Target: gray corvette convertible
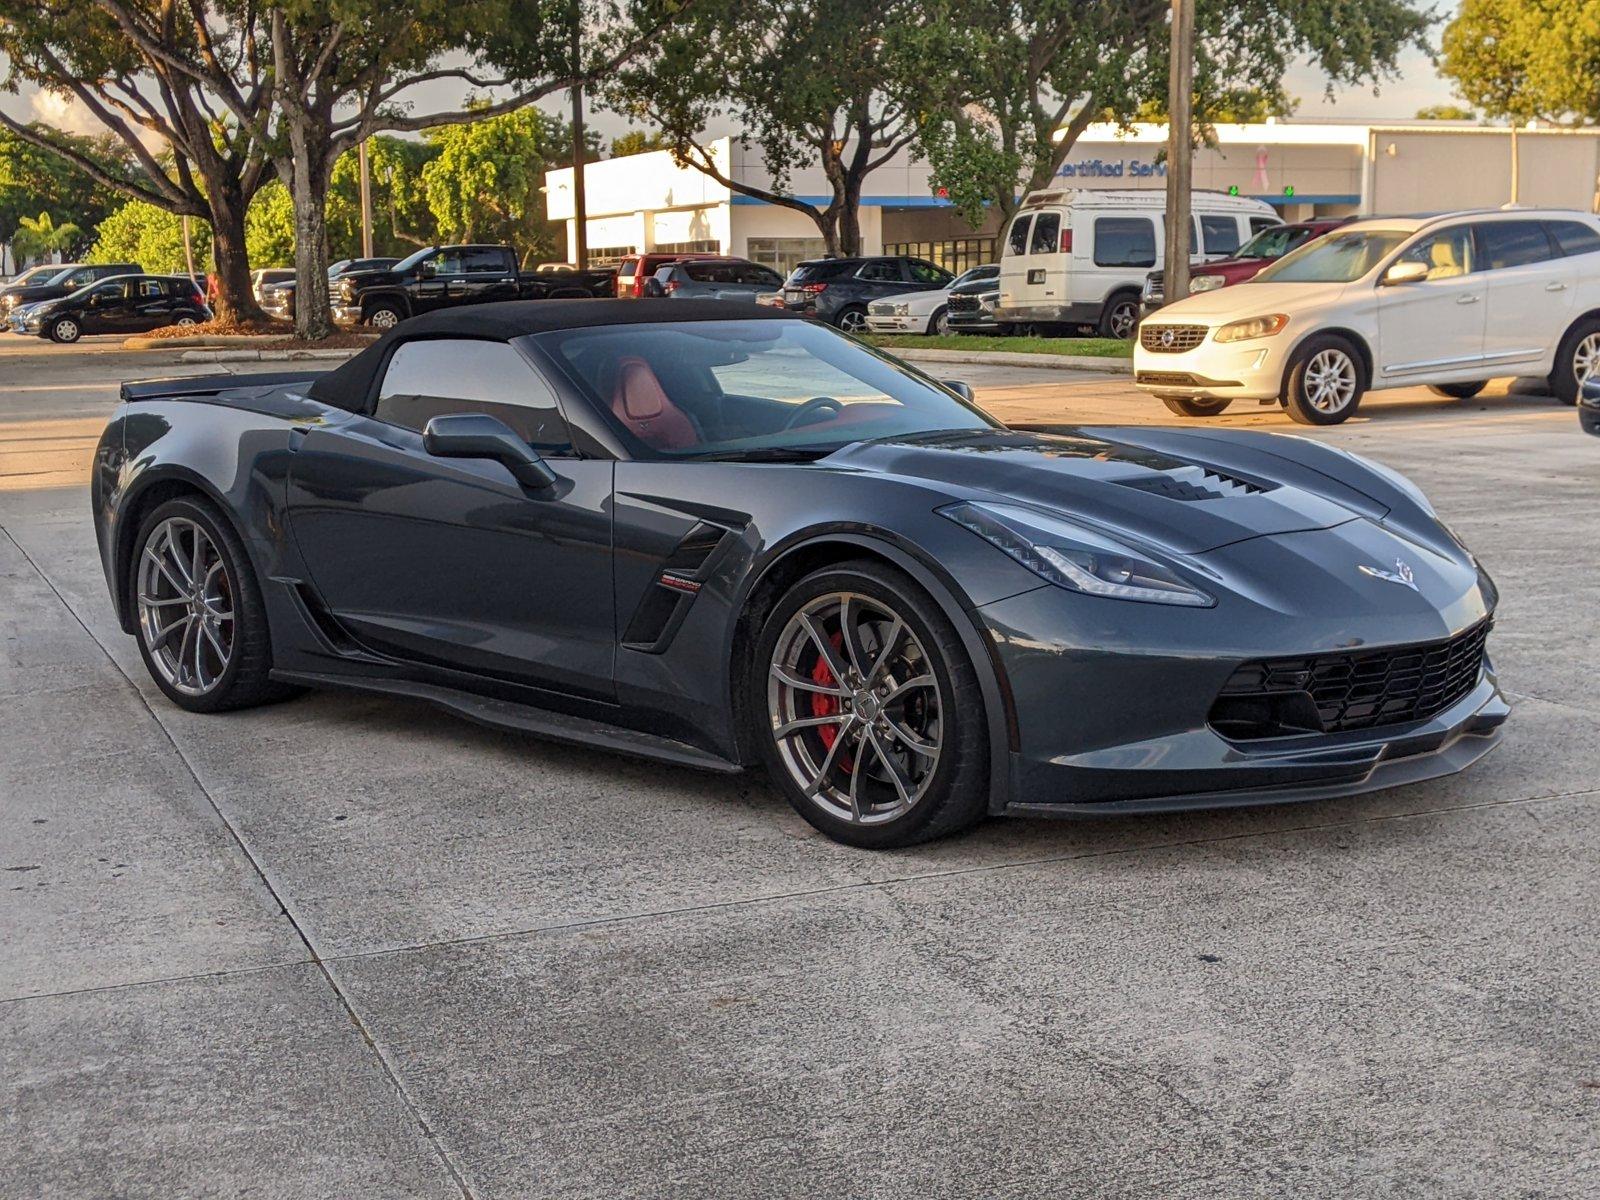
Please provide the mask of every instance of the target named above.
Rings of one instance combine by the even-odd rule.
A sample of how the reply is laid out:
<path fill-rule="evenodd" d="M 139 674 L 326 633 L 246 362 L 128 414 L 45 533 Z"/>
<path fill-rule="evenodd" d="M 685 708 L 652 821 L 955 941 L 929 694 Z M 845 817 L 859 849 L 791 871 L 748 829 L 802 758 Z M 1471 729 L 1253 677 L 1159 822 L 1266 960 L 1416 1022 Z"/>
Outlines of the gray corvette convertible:
<path fill-rule="evenodd" d="M 830 836 L 864 847 L 897 846 L 947 834 L 992 813 L 1094 814 L 1318 799 L 1435 777 L 1464 768 L 1493 747 L 1508 713 L 1486 651 L 1497 595 L 1488 576 L 1411 483 L 1379 465 L 1298 437 L 1153 428 L 1006 428 L 973 407 L 962 384 L 943 384 L 836 331 L 782 312 L 694 302 L 660 307 L 605 300 L 489 305 L 415 318 L 331 372 L 131 383 L 97 450 L 92 492 L 99 546 L 115 609 L 163 693 L 192 712 L 245 708 L 313 687 L 357 688 L 428 699 L 469 719 L 718 772 L 763 764 L 798 812 Z"/>

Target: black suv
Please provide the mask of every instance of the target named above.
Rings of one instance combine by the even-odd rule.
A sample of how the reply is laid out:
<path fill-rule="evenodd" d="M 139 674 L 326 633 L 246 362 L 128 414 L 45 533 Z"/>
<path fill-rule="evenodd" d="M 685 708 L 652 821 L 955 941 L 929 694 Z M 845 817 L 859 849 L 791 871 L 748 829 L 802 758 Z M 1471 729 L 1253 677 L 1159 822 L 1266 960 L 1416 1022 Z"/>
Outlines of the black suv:
<path fill-rule="evenodd" d="M 829 323 L 848 332 L 864 331 L 868 303 L 881 297 L 949 286 L 953 278 L 951 273 L 925 260 L 904 256 L 879 256 L 806 261 L 798 264 L 784 284 L 782 295 L 785 308 Z"/>
<path fill-rule="evenodd" d="M 86 334 L 138 333 L 169 325 L 196 325 L 212 318 L 197 284 L 185 276 L 161 276 L 136 274 L 117 277 L 83 287 L 70 295 L 38 303 L 11 319 L 14 326 L 21 324 L 19 332 L 70 344 Z"/>
<path fill-rule="evenodd" d="M 34 278 L 27 283 L 0 288 L 0 309 L 7 313 L 17 307 L 66 296 L 93 282 L 115 276 L 143 273 L 143 267 L 137 263 L 83 265 L 63 264 L 60 271 L 54 274 Z"/>

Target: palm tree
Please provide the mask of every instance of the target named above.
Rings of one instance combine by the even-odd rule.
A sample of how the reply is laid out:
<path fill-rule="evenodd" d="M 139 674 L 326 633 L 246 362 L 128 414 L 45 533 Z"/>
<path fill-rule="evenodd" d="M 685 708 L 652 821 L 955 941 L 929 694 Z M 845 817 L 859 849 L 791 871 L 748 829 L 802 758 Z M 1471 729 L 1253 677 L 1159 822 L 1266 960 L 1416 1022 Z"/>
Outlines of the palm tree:
<path fill-rule="evenodd" d="M 42 256 L 68 249 L 83 239 L 83 232 L 78 226 L 70 222 L 56 224 L 48 212 L 41 212 L 37 218 L 22 217 L 12 239 L 14 252 L 19 260 L 35 256 Z"/>

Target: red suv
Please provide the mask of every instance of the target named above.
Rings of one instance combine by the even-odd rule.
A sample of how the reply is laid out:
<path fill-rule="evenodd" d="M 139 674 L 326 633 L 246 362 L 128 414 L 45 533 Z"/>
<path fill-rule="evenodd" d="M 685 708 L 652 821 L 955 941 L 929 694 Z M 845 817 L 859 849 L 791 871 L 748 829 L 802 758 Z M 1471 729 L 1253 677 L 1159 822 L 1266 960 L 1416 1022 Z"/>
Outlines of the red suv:
<path fill-rule="evenodd" d="M 1191 267 L 1190 294 L 1233 285 L 1252 278 L 1272 262 L 1304 244 L 1355 219 L 1351 216 L 1275 225 L 1262 230 L 1227 258 L 1195 264 Z M 1164 272 L 1157 270 L 1147 275 L 1142 297 L 1143 314 L 1147 315 L 1164 305 Z"/>
<path fill-rule="evenodd" d="M 729 256 L 708 252 L 692 252 L 688 253 L 649 253 L 629 255 L 620 260 L 616 280 L 616 296 L 620 298 L 645 298 L 645 284 L 660 266 L 687 260 L 725 259 Z"/>

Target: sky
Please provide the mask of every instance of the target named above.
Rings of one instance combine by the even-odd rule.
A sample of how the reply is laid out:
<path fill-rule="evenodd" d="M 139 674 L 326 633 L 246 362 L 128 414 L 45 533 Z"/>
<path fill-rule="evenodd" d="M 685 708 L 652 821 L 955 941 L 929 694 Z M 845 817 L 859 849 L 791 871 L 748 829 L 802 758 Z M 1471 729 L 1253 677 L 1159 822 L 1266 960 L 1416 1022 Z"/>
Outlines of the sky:
<path fill-rule="evenodd" d="M 1414 51 L 1402 58 L 1399 77 L 1374 88 L 1339 88 L 1329 96 L 1323 75 L 1307 63 L 1292 69 L 1285 79 L 1286 92 L 1299 101 L 1295 116 L 1300 119 L 1330 118 L 1368 120 L 1411 118 L 1420 107 L 1454 101 L 1449 83 L 1439 77 L 1428 55 Z M 25 88 L 16 95 L 0 95 L 0 108 L 19 120 L 41 120 L 53 126 L 81 133 L 98 132 L 98 122 L 78 105 Z M 465 93 L 444 83 L 415 88 L 416 112 L 457 106 Z M 615 114 L 597 110 L 591 116 L 591 124 L 608 139 L 629 128 L 626 121 Z M 553 112 L 565 110 L 559 98 L 544 106 Z M 718 137 L 732 130 L 713 126 L 708 132 Z"/>

